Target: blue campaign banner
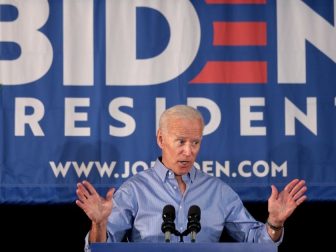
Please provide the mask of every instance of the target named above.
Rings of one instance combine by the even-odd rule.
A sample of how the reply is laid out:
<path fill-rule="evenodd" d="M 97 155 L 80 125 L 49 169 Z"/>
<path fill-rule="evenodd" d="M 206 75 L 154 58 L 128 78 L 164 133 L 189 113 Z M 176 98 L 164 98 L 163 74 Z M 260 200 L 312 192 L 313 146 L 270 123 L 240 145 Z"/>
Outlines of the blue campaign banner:
<path fill-rule="evenodd" d="M 270 194 L 270 185 L 274 184 L 280 189 L 294 178 L 306 179 L 309 200 L 336 200 L 336 30 L 335 26 L 336 4 L 333 0 L 143 0 L 132 1 L 118 0 L 21 0 L 0 0 L 0 203 L 58 203 L 75 201 L 76 182 L 86 179 L 93 183 L 103 195 L 110 186 L 119 187 L 123 181 L 140 171 L 149 168 L 161 152 L 156 143 L 156 133 L 159 116 L 164 109 L 176 104 L 188 104 L 199 109 L 205 118 L 204 136 L 196 167 L 229 183 L 245 201 L 266 201 Z"/>

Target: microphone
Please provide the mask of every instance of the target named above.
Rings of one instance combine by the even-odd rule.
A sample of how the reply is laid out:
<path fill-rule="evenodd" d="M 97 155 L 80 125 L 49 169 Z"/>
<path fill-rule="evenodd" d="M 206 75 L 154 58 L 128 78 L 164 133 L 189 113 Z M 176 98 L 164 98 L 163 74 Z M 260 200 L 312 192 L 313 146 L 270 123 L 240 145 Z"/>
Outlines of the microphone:
<path fill-rule="evenodd" d="M 174 206 L 170 205 L 166 205 L 163 209 L 162 215 L 163 221 L 161 228 L 162 231 L 165 235 L 165 240 L 166 242 L 170 242 L 171 234 L 174 233 L 175 233 L 175 222 L 174 224 L 175 216 L 175 210 Z"/>
<path fill-rule="evenodd" d="M 191 237 L 191 242 L 195 242 L 196 238 L 196 233 L 198 233 L 201 229 L 200 219 L 201 217 L 201 211 L 199 207 L 200 206 L 194 205 L 190 207 L 188 213 L 188 218 L 187 229 L 189 233 L 190 231 Z"/>

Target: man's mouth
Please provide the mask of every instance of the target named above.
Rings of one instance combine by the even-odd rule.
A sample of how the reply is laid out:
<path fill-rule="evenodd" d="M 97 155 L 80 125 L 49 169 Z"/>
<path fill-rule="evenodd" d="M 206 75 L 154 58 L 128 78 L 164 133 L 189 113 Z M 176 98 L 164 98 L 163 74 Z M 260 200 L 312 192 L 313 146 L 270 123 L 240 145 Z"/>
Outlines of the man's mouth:
<path fill-rule="evenodd" d="M 179 161 L 180 164 L 184 166 L 188 165 L 190 162 L 191 161 Z"/>

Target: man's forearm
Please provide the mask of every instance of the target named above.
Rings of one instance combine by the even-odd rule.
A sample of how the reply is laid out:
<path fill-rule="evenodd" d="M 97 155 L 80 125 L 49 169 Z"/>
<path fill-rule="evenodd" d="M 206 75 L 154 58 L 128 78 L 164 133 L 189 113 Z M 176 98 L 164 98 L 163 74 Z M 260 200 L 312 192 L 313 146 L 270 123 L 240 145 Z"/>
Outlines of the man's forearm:
<path fill-rule="evenodd" d="M 89 241 L 90 243 L 99 242 L 106 242 L 107 238 L 107 224 L 105 223 L 101 224 L 93 223 L 92 224 L 89 236 Z"/>
<path fill-rule="evenodd" d="M 268 220 L 267 219 L 266 225 L 267 231 L 272 240 L 275 242 L 279 240 L 282 234 L 283 230 L 283 224 L 281 225 L 276 226 L 271 222 Z"/>

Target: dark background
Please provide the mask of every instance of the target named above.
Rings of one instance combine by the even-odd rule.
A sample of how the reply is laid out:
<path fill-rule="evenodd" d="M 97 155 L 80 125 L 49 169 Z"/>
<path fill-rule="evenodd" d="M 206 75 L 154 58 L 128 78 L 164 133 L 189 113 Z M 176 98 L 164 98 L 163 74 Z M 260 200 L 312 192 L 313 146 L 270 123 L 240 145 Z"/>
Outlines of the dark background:
<path fill-rule="evenodd" d="M 0 205 L 1 226 L 1 232 L 0 239 L 2 246 L 6 245 L 9 251 L 68 251 L 75 252 L 83 251 L 84 245 L 84 238 L 90 227 L 90 222 L 84 213 L 74 202 L 73 204 L 41 205 Z M 335 238 L 336 217 L 336 202 L 311 202 L 307 201 L 298 207 L 291 217 L 287 221 L 285 225 L 285 235 L 283 243 L 279 247 L 278 252 L 301 251 L 310 251 L 314 248 L 329 248 L 328 250 L 333 251 Z M 267 202 L 245 202 L 245 206 L 255 218 L 261 221 L 265 221 L 267 217 Z M 228 237 L 223 236 L 225 241 L 229 241 Z"/>

